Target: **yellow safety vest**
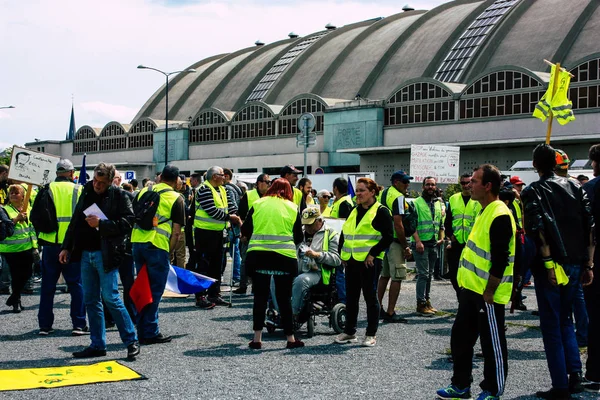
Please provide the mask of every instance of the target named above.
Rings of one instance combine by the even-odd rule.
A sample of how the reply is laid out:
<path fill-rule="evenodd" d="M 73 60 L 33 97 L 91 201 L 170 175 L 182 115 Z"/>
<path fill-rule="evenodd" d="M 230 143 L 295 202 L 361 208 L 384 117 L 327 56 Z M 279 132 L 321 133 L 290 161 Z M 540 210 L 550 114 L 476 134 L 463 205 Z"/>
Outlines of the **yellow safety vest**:
<path fill-rule="evenodd" d="M 322 281 L 324 285 L 329 285 L 330 281 L 331 273 L 334 267 L 330 266 L 328 267 L 324 267 L 324 264 L 320 264 L 321 273 L 322 277 Z M 329 228 L 325 228 L 324 235 L 322 251 L 326 253 L 329 249 L 329 242 L 330 238 L 336 235 L 337 233 Z"/>
<path fill-rule="evenodd" d="M 150 189 L 155 192 L 159 192 L 166 189 L 171 189 L 160 194 L 160 201 L 157 209 L 156 216 L 158 220 L 158 225 L 149 230 L 143 230 L 136 224 L 132 230 L 131 243 L 151 243 L 159 249 L 170 252 L 170 240 L 172 233 L 172 229 L 173 223 L 171 219 L 171 213 L 173 206 L 181 195 L 165 183 L 160 183 L 149 187 L 145 187 L 139 192 L 137 198 L 139 199 L 146 191 Z"/>
<path fill-rule="evenodd" d="M 533 115 L 543 121 L 550 115 L 550 110 L 555 119 L 562 125 L 564 125 L 571 121 L 575 120 L 572 109 L 572 103 L 568 98 L 568 90 L 571 78 L 567 71 L 557 71 L 556 66 L 552 66 L 550 79 L 547 90 L 536 106 Z M 555 73 L 559 73 L 558 82 L 558 86 L 554 94 Z"/>
<path fill-rule="evenodd" d="M 465 207 L 464 201 L 462 197 L 462 193 L 456 193 L 450 197 L 449 201 L 453 217 L 452 224 L 453 233 L 457 241 L 461 244 L 465 243 L 471 231 L 473 225 L 477 216 L 481 210 L 481 205 L 477 200 L 469 199 Z"/>
<path fill-rule="evenodd" d="M 200 202 L 196 200 L 196 211 L 194 221 L 194 228 L 198 228 L 206 230 L 219 231 L 225 229 L 228 221 L 221 221 L 214 219 L 208 215 L 208 213 L 201 208 Z M 219 192 L 208 182 L 206 182 L 202 185 L 207 187 L 211 190 L 214 202 L 216 208 L 228 214 L 228 203 L 226 189 L 222 185 L 217 188 L 219 188 Z"/>
<path fill-rule="evenodd" d="M 385 206 L 389 209 L 392 214 L 393 212 L 393 205 L 397 198 L 404 195 L 393 186 L 391 186 L 387 189 L 386 202 Z M 405 200 L 403 206 L 405 212 L 408 208 L 408 205 Z M 395 238 L 397 238 L 396 230 L 394 228 L 393 233 Z M 383 192 L 382 190 L 381 195 Z"/>
<path fill-rule="evenodd" d="M 432 218 L 430 207 L 423 197 L 418 197 L 414 202 L 417 212 L 418 217 L 417 230 L 419 237 L 421 241 L 427 241 L 436 238 L 442 223 L 442 209 L 440 200 L 434 203 L 435 216 Z"/>
<path fill-rule="evenodd" d="M 0 205 L 4 205 L 8 203 L 8 199 L 9 197 L 7 189 L 0 189 Z"/>
<path fill-rule="evenodd" d="M 507 304 L 511 297 L 513 282 L 513 271 L 515 252 L 515 236 L 516 226 L 510 211 L 503 201 L 497 200 L 488 205 L 477 218 L 473 227 L 461 256 L 457 278 L 459 286 L 479 294 L 484 294 L 490 276 L 489 272 L 491 268 L 491 251 L 490 230 L 492 223 L 497 216 L 510 215 L 513 234 L 509 243 L 509 262 L 499 285 L 494 295 L 494 302 L 501 304 Z"/>
<path fill-rule="evenodd" d="M 342 230 L 344 237 L 344 241 L 340 256 L 342 260 L 347 261 L 352 258 L 357 261 L 364 261 L 367 257 L 370 251 L 382 238 L 381 233 L 373 228 L 372 223 L 380 207 L 384 207 L 379 202 L 375 202 L 369 209 L 357 225 L 357 208 L 353 209 L 349 216 L 343 225 Z M 376 257 L 383 260 L 384 256 L 383 251 Z"/>
<path fill-rule="evenodd" d="M 302 199 L 303 196 L 302 191 L 294 187 L 293 188 L 293 203 L 296 204 L 297 207 L 301 207 L 300 206 Z"/>
<path fill-rule="evenodd" d="M 330 217 L 333 218 L 340 218 L 339 215 L 339 210 L 340 206 L 343 202 L 347 202 L 351 207 L 354 207 L 354 202 L 353 204 L 351 197 L 348 195 L 346 195 L 335 201 L 331 208 Z"/>
<path fill-rule="evenodd" d="M 332 206 L 327 206 L 323 212 L 322 215 L 322 217 L 331 217 Z"/>
<path fill-rule="evenodd" d="M 261 198 L 261 197 L 257 189 L 254 189 L 247 192 L 247 194 L 248 209 L 249 211 L 252 207 L 255 201 L 256 201 Z"/>
<path fill-rule="evenodd" d="M 82 185 L 77 185 L 69 181 L 50 182 L 49 188 L 51 197 L 55 205 L 58 228 L 56 232 L 45 233 L 41 232 L 38 233 L 38 238 L 49 243 L 62 244 L 68 227 L 76 207 L 82 189 Z"/>
<path fill-rule="evenodd" d="M 515 209 L 518 221 L 517 221 L 520 227 L 523 227 L 522 211 L 520 201 L 516 199 L 513 201 L 513 205 Z"/>
<path fill-rule="evenodd" d="M 15 253 L 20 252 L 34 248 L 37 248 L 37 239 L 35 234 L 35 230 L 29 218 L 30 210 L 29 206 L 27 212 L 28 222 L 23 221 L 16 224 L 13 235 L 0 242 L 0 253 Z M 13 219 L 18 216 L 19 212 L 15 207 L 10 204 L 4 207 L 10 219 Z"/>
<path fill-rule="evenodd" d="M 296 259 L 296 247 L 293 238 L 293 228 L 298 216 L 298 210 L 295 204 L 287 200 L 278 197 L 268 196 L 255 201 L 253 205 L 253 213 L 252 218 L 253 232 L 248 245 L 248 252 L 253 251 L 272 251 L 287 257 Z"/>

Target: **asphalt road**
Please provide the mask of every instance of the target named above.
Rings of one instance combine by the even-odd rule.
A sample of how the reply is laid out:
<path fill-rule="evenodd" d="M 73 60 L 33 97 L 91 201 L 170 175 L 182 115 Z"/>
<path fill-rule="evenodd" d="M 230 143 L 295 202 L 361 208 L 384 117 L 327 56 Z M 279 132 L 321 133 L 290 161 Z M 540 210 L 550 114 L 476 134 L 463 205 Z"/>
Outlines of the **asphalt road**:
<path fill-rule="evenodd" d="M 74 360 L 70 353 L 89 345 L 89 337 L 70 337 L 69 295 L 57 291 L 55 333 L 46 337 L 37 336 L 37 309 L 39 289 L 22 300 L 26 310 L 20 314 L 12 314 L 4 306 L 5 296 L 0 297 L 0 369 L 10 369 L 73 365 L 116 359 L 145 376 L 147 380 L 97 384 L 44 390 L 0 392 L 1 399 L 188 399 L 434 399 L 436 389 L 448 384 L 452 374 L 452 364 L 447 361 L 451 327 L 457 304 L 450 282 L 434 282 L 432 286 L 432 302 L 441 312 L 433 318 L 418 317 L 415 313 L 414 281 L 408 281 L 403 284 L 397 311 L 409 319 L 409 324 L 382 324 L 379 329 L 376 348 L 367 348 L 356 345 L 338 345 L 333 343 L 334 334 L 323 318 L 317 325 L 315 338 L 305 339 L 306 348 L 286 351 L 282 331 L 264 335 L 263 351 L 250 350 L 246 345 L 251 339 L 251 296 L 234 296 L 233 308 L 219 307 L 208 311 L 194 308 L 192 299 L 164 299 L 160 309 L 160 325 L 163 333 L 175 337 L 172 343 L 142 347 L 141 355 L 134 361 L 125 361 L 126 350 L 114 328 L 107 333 L 108 356 L 88 361 Z M 548 390 L 550 384 L 538 321 L 531 312 L 517 312 L 507 316 L 508 327 L 509 367 L 507 384 L 504 399 L 535 399 L 535 390 Z M 479 392 L 478 383 L 482 378 L 483 361 L 475 358 L 473 396 Z M 536 309 L 534 288 L 527 288 L 525 304 L 531 309 Z M 363 303 L 359 319 L 359 334 L 364 335 L 366 317 Z M 583 394 L 575 398 L 596 399 L 597 395 Z"/>

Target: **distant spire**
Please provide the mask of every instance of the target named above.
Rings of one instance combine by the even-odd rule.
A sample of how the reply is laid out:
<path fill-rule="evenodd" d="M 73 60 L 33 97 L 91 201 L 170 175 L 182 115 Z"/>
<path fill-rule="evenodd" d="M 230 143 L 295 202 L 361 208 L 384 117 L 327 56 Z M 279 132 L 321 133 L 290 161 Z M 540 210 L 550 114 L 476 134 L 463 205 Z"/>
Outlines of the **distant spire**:
<path fill-rule="evenodd" d="M 66 136 L 66 140 L 74 140 L 76 129 L 74 113 L 74 109 L 73 100 L 72 98 L 72 107 L 70 121 L 69 130 Z"/>

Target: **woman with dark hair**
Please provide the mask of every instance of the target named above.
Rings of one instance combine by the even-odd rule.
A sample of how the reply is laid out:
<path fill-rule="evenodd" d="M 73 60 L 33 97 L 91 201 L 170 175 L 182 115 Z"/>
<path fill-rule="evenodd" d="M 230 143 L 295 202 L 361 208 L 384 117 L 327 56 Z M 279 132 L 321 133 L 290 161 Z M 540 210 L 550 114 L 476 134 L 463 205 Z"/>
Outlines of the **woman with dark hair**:
<path fill-rule="evenodd" d="M 360 178 L 357 182 L 355 193 L 357 205 L 351 212 L 343 226 L 340 241 L 340 255 L 346 268 L 347 318 L 345 331 L 336 337 L 335 342 L 339 344 L 357 342 L 356 329 L 359 305 L 361 289 L 367 306 L 367 324 L 366 336 L 361 345 L 369 347 L 375 346 L 380 308 L 376 288 L 384 252 L 393 243 L 393 219 L 388 209 L 377 202 L 376 198 L 379 193 L 379 189 L 376 182 L 369 178 Z"/>
<path fill-rule="evenodd" d="M 292 284 L 297 272 L 296 246 L 302 242 L 303 236 L 301 221 L 297 206 L 293 202 L 293 193 L 289 182 L 282 177 L 273 182 L 263 197 L 255 201 L 247 215 L 242 228 L 242 237 L 249 241 L 246 259 L 249 274 L 253 279 L 254 296 L 253 315 L 253 321 L 254 339 L 248 344 L 251 349 L 260 349 L 262 345 L 262 330 L 264 326 L 265 314 L 270 288 L 271 277 L 274 277 L 276 297 L 279 307 L 288 349 L 303 347 L 304 343 L 295 337 L 293 333 L 293 316 L 291 306 L 291 298 Z"/>

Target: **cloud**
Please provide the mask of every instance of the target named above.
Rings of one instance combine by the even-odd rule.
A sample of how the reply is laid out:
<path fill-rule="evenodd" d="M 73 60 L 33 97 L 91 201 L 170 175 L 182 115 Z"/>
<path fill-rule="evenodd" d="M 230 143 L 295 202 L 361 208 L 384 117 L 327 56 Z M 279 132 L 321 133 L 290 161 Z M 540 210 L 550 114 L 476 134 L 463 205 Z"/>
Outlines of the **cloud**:
<path fill-rule="evenodd" d="M 110 121 L 117 121 L 123 123 L 127 123 L 132 120 L 138 110 L 133 108 L 122 105 L 110 104 L 99 101 L 94 101 L 90 102 L 86 102 L 79 104 L 84 113 L 83 120 L 106 121 L 99 127 L 103 127 L 104 124 Z"/>

